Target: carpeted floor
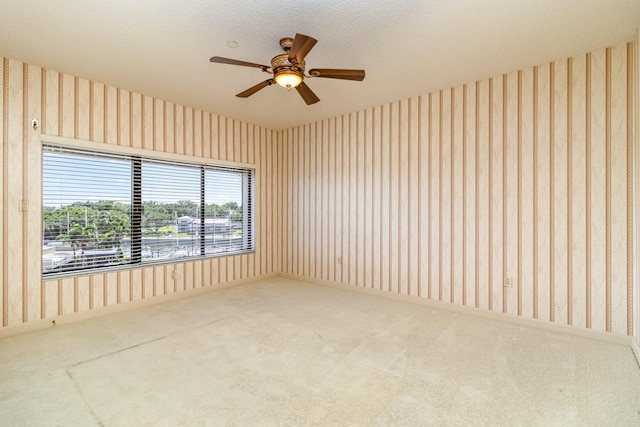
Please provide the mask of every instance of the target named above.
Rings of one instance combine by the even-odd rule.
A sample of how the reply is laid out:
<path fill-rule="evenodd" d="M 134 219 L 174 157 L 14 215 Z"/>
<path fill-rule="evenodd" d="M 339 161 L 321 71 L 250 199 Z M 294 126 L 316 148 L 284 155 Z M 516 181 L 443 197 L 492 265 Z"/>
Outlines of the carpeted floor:
<path fill-rule="evenodd" d="M 0 425 L 13 426 L 258 426 L 281 425 L 304 426 L 358 425 L 363 426 L 572 425 L 617 426 L 640 425 L 640 370 L 629 348 L 587 339 L 553 333 L 278 277 L 146 307 L 0 340 Z"/>

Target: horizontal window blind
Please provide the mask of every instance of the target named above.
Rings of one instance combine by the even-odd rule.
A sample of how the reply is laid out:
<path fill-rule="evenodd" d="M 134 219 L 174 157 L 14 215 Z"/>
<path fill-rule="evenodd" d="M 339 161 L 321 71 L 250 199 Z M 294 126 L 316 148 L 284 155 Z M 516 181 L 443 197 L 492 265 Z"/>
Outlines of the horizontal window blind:
<path fill-rule="evenodd" d="M 126 157 L 51 147 L 46 147 L 43 153 L 43 250 L 42 264 L 43 273 L 74 271 L 101 266 L 112 266 L 125 264 L 129 261 L 125 256 L 125 239 L 129 236 L 131 219 L 131 191 L 132 185 L 131 160 Z"/>
<path fill-rule="evenodd" d="M 212 253 L 233 251 L 244 245 L 244 239 L 245 231 L 244 227 L 245 219 L 242 212 L 243 200 L 243 173 L 209 168 L 205 172 L 205 242 L 205 251 Z"/>
<path fill-rule="evenodd" d="M 143 251 L 143 257 L 152 259 L 175 258 L 181 258 L 200 254 L 200 244 L 197 235 L 192 227 L 195 221 L 200 217 L 201 191 L 200 179 L 201 173 L 201 167 L 173 164 L 162 162 L 142 161 L 142 203 L 143 207 L 142 226 L 144 242 Z"/>
<path fill-rule="evenodd" d="M 203 164 L 192 164 L 142 157 L 101 153 L 48 145 L 43 145 L 43 275 L 55 275 L 149 263 L 172 262 L 184 258 L 224 255 L 254 250 L 253 171 L 249 169 Z"/>

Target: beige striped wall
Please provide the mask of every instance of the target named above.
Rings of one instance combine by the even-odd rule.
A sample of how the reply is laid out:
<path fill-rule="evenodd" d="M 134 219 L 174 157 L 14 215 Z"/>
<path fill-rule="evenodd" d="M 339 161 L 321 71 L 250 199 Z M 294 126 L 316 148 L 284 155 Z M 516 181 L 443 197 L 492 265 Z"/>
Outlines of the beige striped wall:
<path fill-rule="evenodd" d="M 282 218 L 284 272 L 298 276 L 438 300 L 532 319 L 633 335 L 634 286 L 633 275 L 633 135 L 632 92 L 633 47 L 630 43 L 610 48 L 302 126 L 279 132 L 277 139 L 282 142 L 283 158 L 279 179 L 283 180 L 285 210 L 275 218 Z"/>
<path fill-rule="evenodd" d="M 0 249 L 2 288 L 0 315 L 3 327 L 23 325 L 32 321 L 176 293 L 195 288 L 281 272 L 292 275 L 444 301 L 527 318 L 630 335 L 634 333 L 633 173 L 633 47 L 631 43 L 281 131 L 275 131 L 12 60 L 1 59 L 0 99 L 1 175 Z M 45 281 L 41 281 L 41 133 L 153 151 L 256 164 L 256 253 Z M 36 132 L 30 128 L 30 118 L 38 118 L 42 126 Z"/>
<path fill-rule="evenodd" d="M 280 270 L 279 241 L 271 236 L 279 236 L 277 206 L 270 200 L 281 197 L 280 182 L 272 173 L 282 157 L 274 139 L 277 132 L 180 105 L 0 57 L 0 118 L 0 168 L 2 184 L 0 222 L 0 248 L 2 293 L 0 297 L 0 317 L 2 327 L 21 325 L 31 321 L 180 292 L 185 290 L 265 275 Z M 255 253 L 45 281 L 41 280 L 41 133 L 120 146 L 140 148 L 154 152 L 177 153 L 198 157 L 256 164 L 256 249 Z M 40 128 L 36 131 L 29 126 L 32 118 L 40 119 Z M 177 278 L 171 279 L 174 270 Z"/>

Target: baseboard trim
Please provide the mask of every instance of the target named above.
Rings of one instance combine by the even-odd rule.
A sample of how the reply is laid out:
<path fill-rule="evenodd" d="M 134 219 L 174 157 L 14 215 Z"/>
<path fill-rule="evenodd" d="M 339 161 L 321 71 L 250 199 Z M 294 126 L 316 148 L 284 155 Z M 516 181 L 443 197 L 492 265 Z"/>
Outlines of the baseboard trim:
<path fill-rule="evenodd" d="M 631 339 L 631 348 L 635 357 L 639 367 L 640 367 L 640 346 L 637 340 L 635 339 Z"/>
<path fill-rule="evenodd" d="M 218 290 L 251 283 L 280 276 L 276 273 L 271 273 L 250 278 L 240 279 L 219 284 L 196 288 L 189 289 L 174 293 L 132 301 L 104 307 L 99 307 L 89 310 L 75 313 L 71 313 L 28 322 L 28 323 L 5 327 L 0 329 L 0 339 L 42 330 L 60 325 L 74 323 L 115 313 L 158 304 L 174 300 L 180 299 Z"/>
<path fill-rule="evenodd" d="M 281 277 L 303 282 L 321 285 L 344 290 L 361 293 L 424 306 L 504 322 L 520 326 L 529 327 L 559 333 L 587 338 L 624 346 L 631 348 L 640 364 L 640 348 L 634 338 L 630 336 L 572 326 L 545 322 L 540 320 L 518 317 L 510 314 L 488 311 L 472 307 L 463 306 L 441 301 L 427 299 L 414 296 L 396 294 L 381 290 L 309 278 L 280 272 Z"/>

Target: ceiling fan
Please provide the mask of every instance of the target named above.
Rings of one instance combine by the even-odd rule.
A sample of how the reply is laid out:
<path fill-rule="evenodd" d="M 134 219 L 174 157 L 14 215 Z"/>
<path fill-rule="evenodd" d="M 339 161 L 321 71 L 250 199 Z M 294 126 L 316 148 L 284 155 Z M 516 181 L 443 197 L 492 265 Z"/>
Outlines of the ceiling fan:
<path fill-rule="evenodd" d="M 272 58 L 270 66 L 215 56 L 210 58 L 210 62 L 259 68 L 264 72 L 272 74 L 273 78 L 268 79 L 236 95 L 237 97 L 246 98 L 267 86 L 271 86 L 274 82 L 288 89 L 295 88 L 308 106 L 321 100 L 315 94 L 304 82 L 304 78 L 318 77 L 360 81 L 364 80 L 365 74 L 363 70 L 317 68 L 309 70 L 308 74 L 305 74 L 305 57 L 318 41 L 314 38 L 300 34 L 296 34 L 295 38 L 286 37 L 280 40 L 280 45 L 285 52 Z"/>

